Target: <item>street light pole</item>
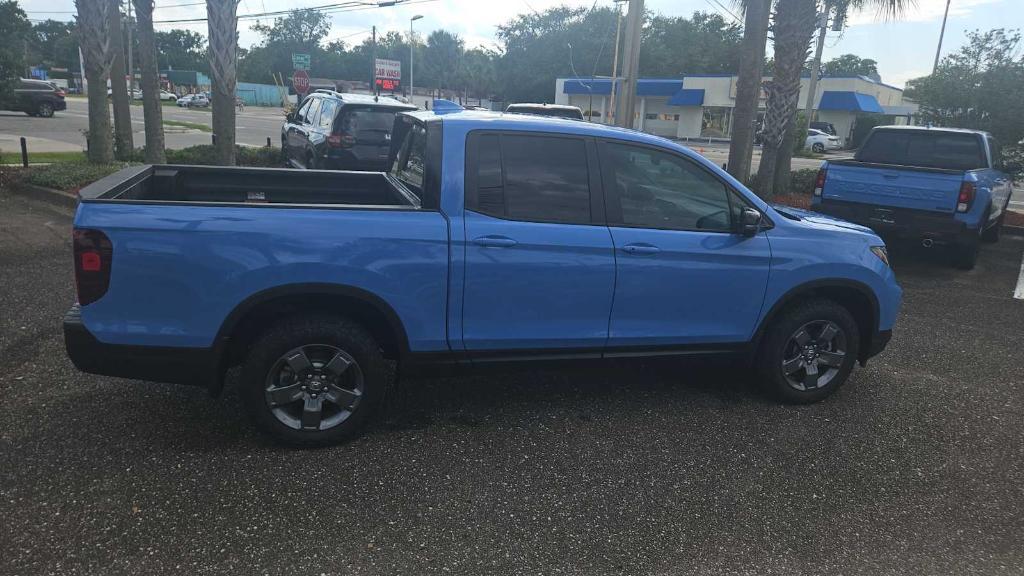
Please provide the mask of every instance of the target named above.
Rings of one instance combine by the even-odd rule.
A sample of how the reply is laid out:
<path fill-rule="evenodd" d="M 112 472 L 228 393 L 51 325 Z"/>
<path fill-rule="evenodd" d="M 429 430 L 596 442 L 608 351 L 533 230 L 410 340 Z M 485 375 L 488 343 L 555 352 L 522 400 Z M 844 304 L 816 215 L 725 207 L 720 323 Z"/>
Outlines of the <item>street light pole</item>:
<path fill-rule="evenodd" d="M 619 53 L 619 48 L 620 32 L 622 20 L 621 7 L 620 0 L 615 0 L 616 10 L 616 20 L 617 20 L 613 61 L 611 88 L 609 103 L 609 110 L 614 120 L 617 119 L 618 115 L 616 109 L 616 102 L 615 98 L 616 94 Z M 603 120 L 607 123 L 607 117 Z"/>
<path fill-rule="evenodd" d="M 941 51 L 948 15 L 951 0 L 947 0 L 939 39 L 934 62 L 932 74 L 934 74 L 937 68 L 940 58 Z"/>
<path fill-rule="evenodd" d="M 644 4 L 643 0 L 629 0 L 629 9 L 627 14 L 623 65 L 624 87 L 624 93 L 621 97 L 622 116 L 616 118 L 618 126 L 629 128 L 633 128 L 634 122 L 637 84 L 638 84 L 640 46 L 642 29 Z"/>
<path fill-rule="evenodd" d="M 411 104 L 415 105 L 414 98 L 414 50 L 415 40 L 413 28 L 413 22 L 424 17 L 421 15 L 414 15 L 410 20 L 410 30 L 409 34 L 410 54 L 409 71 L 410 75 L 409 82 L 409 100 Z"/>

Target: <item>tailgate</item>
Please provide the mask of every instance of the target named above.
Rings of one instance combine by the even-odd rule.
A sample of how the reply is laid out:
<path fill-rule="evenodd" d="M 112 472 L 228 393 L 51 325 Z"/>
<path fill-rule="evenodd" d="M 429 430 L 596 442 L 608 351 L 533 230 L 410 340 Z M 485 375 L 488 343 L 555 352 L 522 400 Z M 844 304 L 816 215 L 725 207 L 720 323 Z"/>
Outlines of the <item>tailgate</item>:
<path fill-rule="evenodd" d="M 827 177 L 822 193 L 823 201 L 833 200 L 889 207 L 949 213 L 954 213 L 961 184 L 964 178 L 963 172 L 939 170 L 926 170 L 874 164 L 829 163 Z"/>

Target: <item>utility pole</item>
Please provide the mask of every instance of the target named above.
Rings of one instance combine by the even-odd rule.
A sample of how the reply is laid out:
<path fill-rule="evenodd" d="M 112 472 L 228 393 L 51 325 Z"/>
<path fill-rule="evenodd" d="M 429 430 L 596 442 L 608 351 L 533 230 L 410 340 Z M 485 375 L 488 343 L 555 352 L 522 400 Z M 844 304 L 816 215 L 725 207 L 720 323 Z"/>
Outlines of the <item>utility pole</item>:
<path fill-rule="evenodd" d="M 410 43 L 409 75 L 409 103 L 415 105 L 414 98 L 414 54 L 415 38 L 413 28 L 413 22 L 424 17 L 421 15 L 414 15 L 410 20 L 409 45 Z"/>
<path fill-rule="evenodd" d="M 623 87 L 624 93 L 621 98 L 622 116 L 616 118 L 617 126 L 632 128 L 635 114 L 636 94 L 639 70 L 639 58 L 644 7 L 643 0 L 629 0 L 629 9 L 627 15 L 623 69 L 624 82 Z"/>
<path fill-rule="evenodd" d="M 805 116 L 809 125 L 813 118 L 813 108 L 816 92 L 818 77 L 820 72 L 822 56 L 828 25 L 829 8 L 826 4 L 825 11 L 819 14 L 818 20 L 819 29 L 815 54 L 811 67 L 810 74 L 807 97 L 805 107 Z"/>
<path fill-rule="evenodd" d="M 933 75 L 937 69 L 940 58 L 941 51 L 948 15 L 951 0 L 947 0 L 941 29 L 933 67 Z"/>
<path fill-rule="evenodd" d="M 619 48 L 620 32 L 622 20 L 621 7 L 620 0 L 616 0 L 616 18 L 617 22 L 615 39 L 610 97 L 609 102 L 609 110 L 616 122 L 619 116 L 616 110 L 616 100 L 617 76 L 619 53 Z"/>
<path fill-rule="evenodd" d="M 371 93 L 377 96 L 376 81 L 376 27 L 375 24 L 372 28 L 372 46 L 371 79 L 370 83 Z"/>
<path fill-rule="evenodd" d="M 127 22 L 126 20 L 128 48 L 127 55 L 127 60 L 129 80 L 129 100 L 134 100 L 134 79 L 133 56 L 132 27 L 132 0 L 127 0 Z"/>

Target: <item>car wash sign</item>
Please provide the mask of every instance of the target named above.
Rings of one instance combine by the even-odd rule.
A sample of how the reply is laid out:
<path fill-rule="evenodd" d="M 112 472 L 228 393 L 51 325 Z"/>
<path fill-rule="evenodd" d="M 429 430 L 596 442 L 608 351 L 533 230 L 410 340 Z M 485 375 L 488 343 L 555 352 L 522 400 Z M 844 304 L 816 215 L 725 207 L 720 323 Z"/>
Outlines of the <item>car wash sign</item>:
<path fill-rule="evenodd" d="M 399 60 L 379 59 L 375 59 L 375 86 L 380 90 L 393 92 L 399 90 L 401 83 L 401 64 Z"/>

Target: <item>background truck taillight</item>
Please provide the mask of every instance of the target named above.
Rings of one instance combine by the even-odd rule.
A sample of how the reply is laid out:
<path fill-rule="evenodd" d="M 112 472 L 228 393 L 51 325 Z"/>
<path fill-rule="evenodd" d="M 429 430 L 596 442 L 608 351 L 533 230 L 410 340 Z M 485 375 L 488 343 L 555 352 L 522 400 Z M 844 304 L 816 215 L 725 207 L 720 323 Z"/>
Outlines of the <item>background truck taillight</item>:
<path fill-rule="evenodd" d="M 966 181 L 961 184 L 959 192 L 956 211 L 962 213 L 964 213 L 968 211 L 975 197 L 976 191 L 974 183 Z"/>
<path fill-rule="evenodd" d="M 823 167 L 819 169 L 816 177 L 814 191 L 814 196 L 821 197 L 823 190 L 827 177 L 827 169 Z"/>
<path fill-rule="evenodd" d="M 83 306 L 94 302 L 103 296 L 108 290 L 111 270 L 112 252 L 112 245 L 108 237 L 102 231 L 90 229 L 75 229 L 73 233 L 73 250 L 76 286 L 78 301 Z"/>

